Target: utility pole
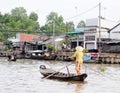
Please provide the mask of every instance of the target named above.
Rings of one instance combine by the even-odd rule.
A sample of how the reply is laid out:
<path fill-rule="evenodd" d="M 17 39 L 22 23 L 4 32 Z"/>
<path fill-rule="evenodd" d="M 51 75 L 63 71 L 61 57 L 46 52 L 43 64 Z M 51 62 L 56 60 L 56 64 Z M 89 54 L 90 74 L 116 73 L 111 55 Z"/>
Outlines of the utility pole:
<path fill-rule="evenodd" d="M 99 3 L 99 42 L 101 42 L 101 3 Z"/>
<path fill-rule="evenodd" d="M 77 23 L 78 17 L 77 19 L 78 14 L 77 16 L 78 12 L 77 14 L 78 10 L 78 9 L 79 8 L 75 7 L 76 11 L 76 24 L 75 29 L 77 29 Z M 77 40 L 77 46 L 79 46 L 79 34 L 76 34 Z"/>
<path fill-rule="evenodd" d="M 99 51 L 98 49 L 99 52 L 99 56 L 101 52 L 101 3 L 99 3 L 99 38 L 98 43 L 98 47 Z"/>

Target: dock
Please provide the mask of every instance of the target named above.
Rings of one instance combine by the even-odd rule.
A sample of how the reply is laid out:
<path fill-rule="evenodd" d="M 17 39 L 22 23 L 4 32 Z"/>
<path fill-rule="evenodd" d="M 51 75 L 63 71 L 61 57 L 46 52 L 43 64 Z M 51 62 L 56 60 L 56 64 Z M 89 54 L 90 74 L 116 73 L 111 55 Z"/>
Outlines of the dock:
<path fill-rule="evenodd" d="M 74 52 L 66 52 L 60 51 L 62 52 L 58 52 L 57 55 L 57 60 L 65 61 L 67 60 L 70 61 L 68 60 L 69 58 Z"/>
<path fill-rule="evenodd" d="M 118 53 L 101 53 L 100 56 L 100 61 L 104 62 L 102 63 L 113 64 L 120 64 L 120 54 Z"/>

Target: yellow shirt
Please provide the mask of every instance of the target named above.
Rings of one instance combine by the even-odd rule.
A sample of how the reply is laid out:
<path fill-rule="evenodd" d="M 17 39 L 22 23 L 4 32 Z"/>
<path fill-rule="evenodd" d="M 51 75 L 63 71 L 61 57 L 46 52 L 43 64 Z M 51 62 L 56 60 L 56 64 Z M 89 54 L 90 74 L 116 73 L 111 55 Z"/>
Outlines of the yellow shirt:
<path fill-rule="evenodd" d="M 81 51 L 77 51 L 69 58 L 76 58 L 76 61 L 81 62 L 83 62 L 84 53 Z"/>

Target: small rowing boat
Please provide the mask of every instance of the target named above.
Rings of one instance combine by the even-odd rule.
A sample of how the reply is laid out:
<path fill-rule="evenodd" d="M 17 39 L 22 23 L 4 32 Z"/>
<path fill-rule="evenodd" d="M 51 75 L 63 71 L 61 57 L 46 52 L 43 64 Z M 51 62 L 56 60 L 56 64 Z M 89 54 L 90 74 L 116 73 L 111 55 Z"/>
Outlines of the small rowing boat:
<path fill-rule="evenodd" d="M 84 73 L 80 75 L 73 74 L 69 73 L 68 74 L 61 72 L 59 72 L 48 68 L 47 69 L 45 65 L 40 65 L 40 72 L 44 77 L 43 78 L 55 79 L 67 81 L 84 81 L 86 79 L 87 75 L 88 74 Z"/>

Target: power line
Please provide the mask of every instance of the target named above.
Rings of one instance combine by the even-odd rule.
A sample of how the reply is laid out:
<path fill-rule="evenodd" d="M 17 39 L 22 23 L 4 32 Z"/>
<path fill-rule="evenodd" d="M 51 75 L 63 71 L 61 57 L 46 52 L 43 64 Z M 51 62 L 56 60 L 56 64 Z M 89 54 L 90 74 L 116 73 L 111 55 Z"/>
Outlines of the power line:
<path fill-rule="evenodd" d="M 67 18 L 64 20 L 69 20 L 77 17 L 87 13 L 90 11 L 94 10 L 95 8 L 99 6 L 99 4 L 97 4 L 97 5 L 81 13 L 72 17 Z"/>

